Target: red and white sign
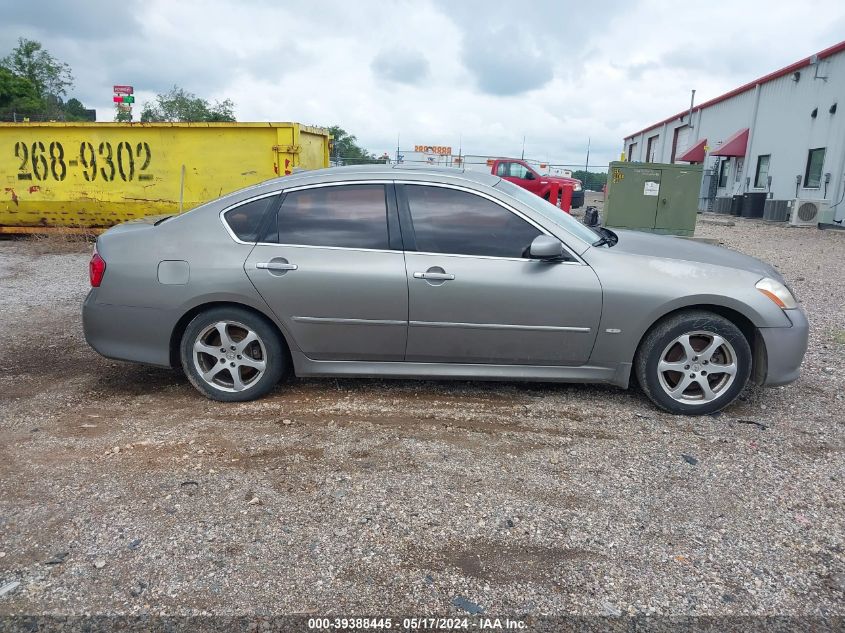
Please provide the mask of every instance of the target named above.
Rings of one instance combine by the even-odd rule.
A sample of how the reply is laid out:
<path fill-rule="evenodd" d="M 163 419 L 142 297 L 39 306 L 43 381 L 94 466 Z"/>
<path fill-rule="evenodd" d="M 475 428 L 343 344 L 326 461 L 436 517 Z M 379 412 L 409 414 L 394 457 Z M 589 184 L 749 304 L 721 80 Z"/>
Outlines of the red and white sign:
<path fill-rule="evenodd" d="M 113 85 L 113 92 L 116 94 L 125 94 L 129 95 L 134 93 L 134 89 L 132 86 L 124 85 Z"/>

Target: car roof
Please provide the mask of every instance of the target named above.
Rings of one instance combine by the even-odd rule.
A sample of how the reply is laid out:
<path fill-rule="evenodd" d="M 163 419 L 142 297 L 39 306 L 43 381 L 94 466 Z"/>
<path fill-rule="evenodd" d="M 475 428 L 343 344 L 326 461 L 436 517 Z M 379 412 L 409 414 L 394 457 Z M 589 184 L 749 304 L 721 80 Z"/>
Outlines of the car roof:
<path fill-rule="evenodd" d="M 490 173 L 478 171 L 470 171 L 458 168 L 421 166 L 401 164 L 395 165 L 361 165 L 334 167 L 312 170 L 295 171 L 289 175 L 265 181 L 249 188 L 255 190 L 265 190 L 281 189 L 319 183 L 364 180 L 415 180 L 448 183 L 473 183 L 492 187 L 502 179 Z"/>

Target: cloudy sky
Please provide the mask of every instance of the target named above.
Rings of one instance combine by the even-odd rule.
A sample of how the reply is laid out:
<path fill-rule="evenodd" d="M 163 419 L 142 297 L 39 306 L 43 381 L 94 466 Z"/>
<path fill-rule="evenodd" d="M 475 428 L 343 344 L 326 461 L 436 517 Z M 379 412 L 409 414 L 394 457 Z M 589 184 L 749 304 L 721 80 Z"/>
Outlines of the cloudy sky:
<path fill-rule="evenodd" d="M 372 152 L 395 152 L 398 134 L 403 149 L 418 144 L 462 146 L 464 153 L 519 155 L 525 137 L 525 157 L 575 164 L 584 162 L 588 137 L 592 139 L 591 165 L 618 158 L 624 136 L 687 107 L 691 88 L 700 102 L 840 41 L 845 35 L 845 5 L 839 0 L 754 0 L 714 0 L 698 3 L 640 0 L 482 2 L 458 0 L 285 2 L 278 0 L 53 0 L 7 2 L 0 23 L 0 56 L 7 54 L 20 36 L 40 40 L 54 56 L 70 64 L 77 82 L 71 94 L 97 110 L 99 121 L 113 118 L 111 86 L 116 83 L 134 85 L 139 105 L 175 84 L 210 100 L 232 98 L 238 120 L 291 120 L 320 125 L 340 124 Z"/>

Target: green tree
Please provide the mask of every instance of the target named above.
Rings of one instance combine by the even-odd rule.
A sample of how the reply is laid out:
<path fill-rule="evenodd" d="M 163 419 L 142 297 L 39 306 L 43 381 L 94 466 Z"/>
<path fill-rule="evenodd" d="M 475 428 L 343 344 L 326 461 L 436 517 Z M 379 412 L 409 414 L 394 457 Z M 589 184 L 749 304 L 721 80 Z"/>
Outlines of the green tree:
<path fill-rule="evenodd" d="M 86 121 L 91 120 L 89 112 L 90 112 L 82 103 L 82 102 L 75 98 L 71 98 L 65 102 L 61 106 L 64 111 L 66 121 Z"/>
<path fill-rule="evenodd" d="M 83 120 L 91 120 L 90 113 L 78 99 L 72 98 L 65 102 L 63 97 L 74 83 L 70 68 L 67 64 L 56 59 L 37 41 L 20 38 L 17 45 L 10 54 L 0 60 L 0 116 L 5 119 L 22 117 L 32 117 L 74 121 Z"/>
<path fill-rule="evenodd" d="M 212 104 L 205 100 L 175 85 L 169 92 L 157 95 L 155 102 L 146 102 L 142 108 L 141 117 L 141 122 L 235 122 L 234 104 L 229 98 L 222 101 L 216 101 Z"/>
<path fill-rule="evenodd" d="M 19 77 L 27 78 L 36 89 L 39 96 L 44 99 L 49 96 L 60 97 L 66 94 L 68 89 L 72 87 L 74 81 L 69 65 L 54 58 L 39 42 L 21 37 L 18 41 L 18 46 L 6 57 L 0 60 L 0 65 L 6 68 Z"/>
<path fill-rule="evenodd" d="M 607 182 L 607 172 L 597 172 L 581 170 L 575 170 L 573 173 L 573 177 L 581 181 L 584 187 L 589 190 L 600 191 Z"/>
<path fill-rule="evenodd" d="M 46 103 L 40 96 L 37 89 L 31 81 L 24 77 L 15 75 L 11 70 L 0 66 L 0 116 L 4 117 L 13 113 L 32 114 L 42 114 L 46 109 Z"/>
<path fill-rule="evenodd" d="M 331 160 L 346 165 L 378 163 L 382 161 L 369 152 L 358 145 L 356 136 L 348 133 L 338 125 L 334 125 L 327 128 L 332 136 Z"/>

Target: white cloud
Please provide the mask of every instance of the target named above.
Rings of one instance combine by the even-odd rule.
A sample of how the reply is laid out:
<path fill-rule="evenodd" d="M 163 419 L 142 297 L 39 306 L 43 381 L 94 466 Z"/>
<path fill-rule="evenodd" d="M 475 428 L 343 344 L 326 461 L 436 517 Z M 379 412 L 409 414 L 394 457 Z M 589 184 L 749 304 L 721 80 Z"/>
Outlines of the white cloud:
<path fill-rule="evenodd" d="M 75 2 L 73 11 L 53 11 L 54 3 L 43 0 L 16 4 L 0 25 L 0 55 L 11 49 L 20 35 L 38 39 L 56 56 L 71 65 L 77 80 L 74 94 L 106 120 L 112 118 L 111 84 L 132 83 L 140 103 L 175 84 L 208 99 L 233 99 L 239 120 L 296 120 L 313 124 L 340 124 L 374 152 L 394 151 L 398 134 L 404 149 L 415 144 L 462 145 L 464 153 L 518 154 L 526 136 L 526 155 L 557 162 L 582 163 L 588 138 L 592 139 L 591 165 L 615 159 L 625 135 L 686 108 L 693 87 L 700 102 L 837 42 L 845 28 L 845 7 L 833 0 L 814 0 L 808 10 L 798 11 L 792 2 L 712 2 L 705 7 L 650 0 L 588 3 L 536 0 L 533 4 L 429 1 L 380 3 L 235 1 L 160 0 L 113 3 L 96 0 Z"/>

